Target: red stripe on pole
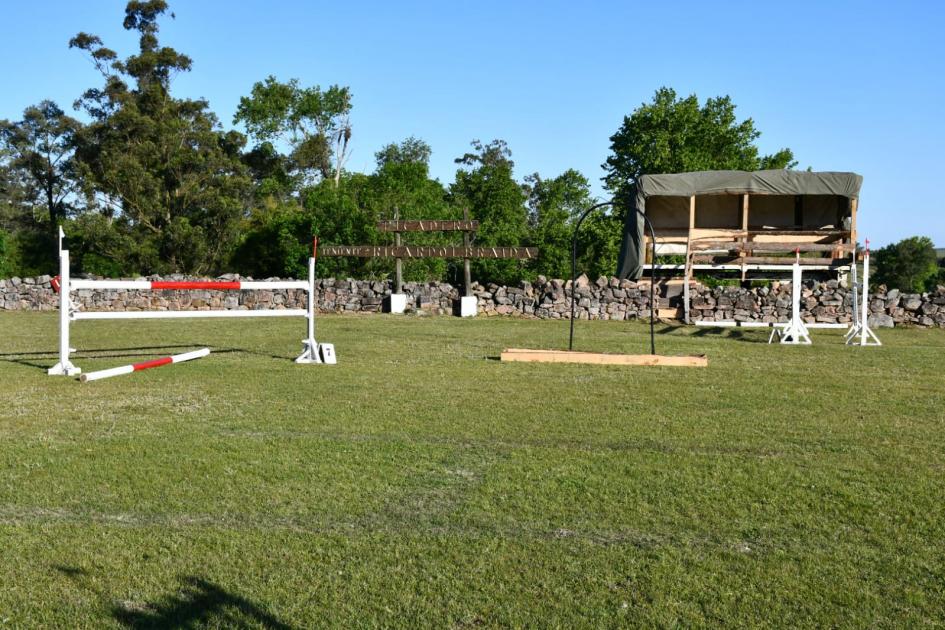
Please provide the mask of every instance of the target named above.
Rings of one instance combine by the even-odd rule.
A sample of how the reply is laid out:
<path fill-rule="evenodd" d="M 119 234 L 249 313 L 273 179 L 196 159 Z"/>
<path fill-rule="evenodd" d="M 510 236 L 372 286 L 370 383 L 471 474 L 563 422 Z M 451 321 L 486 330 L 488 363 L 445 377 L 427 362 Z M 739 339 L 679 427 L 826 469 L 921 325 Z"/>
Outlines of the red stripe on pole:
<path fill-rule="evenodd" d="M 133 371 L 138 371 L 170 364 L 174 361 L 170 356 L 140 363 L 132 364 Z"/>
<path fill-rule="evenodd" d="M 164 282 L 160 281 L 151 282 L 151 289 L 156 290 L 162 289 L 173 290 L 205 289 L 226 290 L 237 290 L 241 288 L 241 282 L 219 281 L 178 281 L 180 282 L 168 281 Z"/>

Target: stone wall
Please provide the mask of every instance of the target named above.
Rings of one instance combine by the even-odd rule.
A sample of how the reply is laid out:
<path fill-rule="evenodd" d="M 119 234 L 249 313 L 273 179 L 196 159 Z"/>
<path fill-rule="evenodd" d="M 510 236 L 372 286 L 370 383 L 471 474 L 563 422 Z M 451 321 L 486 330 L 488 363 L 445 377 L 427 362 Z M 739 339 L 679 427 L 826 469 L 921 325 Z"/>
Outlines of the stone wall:
<path fill-rule="evenodd" d="M 74 299 L 86 310 L 180 310 L 305 308 L 305 292 L 301 290 L 262 291 L 104 291 L 74 290 Z M 697 287 L 692 291 L 691 313 L 692 319 L 714 321 L 724 320 L 783 322 L 789 318 L 791 307 L 791 287 L 789 282 L 774 282 L 769 286 L 747 289 L 736 287 Z M 570 317 L 569 282 L 539 277 L 536 283 L 523 282 L 515 287 L 474 285 L 479 305 L 479 314 L 564 319 Z M 577 282 L 577 313 L 580 318 L 624 320 L 649 317 L 649 286 L 647 282 L 636 282 L 603 277 L 594 282 L 582 275 Z M 871 297 L 869 306 L 872 324 L 878 327 L 901 325 L 945 328 L 945 286 L 925 294 L 907 294 L 880 286 Z M 317 280 L 318 308 L 321 312 L 361 313 L 382 311 L 392 287 L 388 281 Z M 845 323 L 851 320 L 852 292 L 835 281 L 817 282 L 805 281 L 802 293 L 803 316 L 808 322 Z M 51 290 L 48 275 L 34 278 L 13 278 L 0 281 L 0 310 L 56 310 L 59 298 Z M 460 293 L 458 289 L 446 283 L 405 283 L 408 312 L 420 314 L 451 314 Z M 658 298 L 658 309 L 670 308 L 677 305 L 677 300 Z M 182 276 L 152 277 L 148 280 L 188 280 Z M 225 275 L 220 280 L 237 280 L 239 276 Z"/>

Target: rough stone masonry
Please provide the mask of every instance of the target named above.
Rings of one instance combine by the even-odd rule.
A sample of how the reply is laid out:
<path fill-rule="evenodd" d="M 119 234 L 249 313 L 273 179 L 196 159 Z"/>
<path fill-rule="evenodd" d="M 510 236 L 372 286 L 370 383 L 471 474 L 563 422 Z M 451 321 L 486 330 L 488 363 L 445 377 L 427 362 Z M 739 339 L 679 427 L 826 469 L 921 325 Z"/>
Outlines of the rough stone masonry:
<path fill-rule="evenodd" d="M 172 291 L 76 290 L 73 299 L 85 310 L 179 310 L 304 308 L 306 296 L 303 290 L 251 291 L 220 291 L 206 290 Z M 753 288 L 696 286 L 691 295 L 691 316 L 694 320 L 786 322 L 791 311 L 791 283 L 774 281 L 771 285 Z M 558 319 L 570 318 L 570 282 L 539 276 L 535 283 L 522 281 L 518 286 L 474 285 L 480 316 L 513 316 Z M 583 275 L 576 280 L 577 316 L 583 319 L 624 320 L 649 317 L 649 283 L 602 277 L 593 282 Z M 875 328 L 902 325 L 945 328 L 945 286 L 928 293 L 906 293 L 880 286 L 869 300 L 870 322 Z M 383 280 L 321 279 L 316 284 L 319 312 L 372 313 L 383 311 L 385 299 L 391 292 L 391 283 Z M 824 281 L 805 280 L 802 292 L 802 314 L 807 322 L 844 323 L 852 321 L 852 292 L 834 280 Z M 49 276 L 0 280 L 0 310 L 48 311 L 58 309 L 58 297 L 51 289 Z M 418 314 L 451 314 L 462 291 L 446 282 L 406 283 L 407 312 Z M 149 276 L 148 280 L 198 280 L 176 275 L 167 277 Z M 668 299 L 658 298 L 657 308 L 670 308 Z M 250 280 L 229 273 L 219 280 Z"/>

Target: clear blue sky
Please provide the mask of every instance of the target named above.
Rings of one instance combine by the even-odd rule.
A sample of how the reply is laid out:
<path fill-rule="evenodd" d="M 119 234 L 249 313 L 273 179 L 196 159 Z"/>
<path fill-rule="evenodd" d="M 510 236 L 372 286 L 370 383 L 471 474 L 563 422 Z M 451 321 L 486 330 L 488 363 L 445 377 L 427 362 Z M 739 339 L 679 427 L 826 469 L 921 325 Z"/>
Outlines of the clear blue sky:
<path fill-rule="evenodd" d="M 856 171 L 864 176 L 859 233 L 879 245 L 913 234 L 926 234 L 945 247 L 945 195 L 941 195 L 945 97 L 945 5 L 938 2 L 554 2 L 348 2 L 171 0 L 176 20 L 164 19 L 161 40 L 194 58 L 194 71 L 175 80 L 176 94 L 206 98 L 228 127 L 239 98 L 266 75 L 300 79 L 303 84 L 348 84 L 354 94 L 354 150 L 349 169 L 371 171 L 375 150 L 414 134 L 433 146 L 432 173 L 448 184 L 456 170 L 452 160 L 466 151 L 471 139 L 505 138 L 512 150 L 518 177 L 536 171 L 549 178 L 573 166 L 592 179 L 597 195 L 605 194 L 599 183 L 611 136 L 626 115 L 664 85 L 701 97 L 730 94 L 742 117 L 752 117 L 763 134 L 759 143 L 764 152 L 790 146 L 804 168 Z M 68 39 L 80 30 L 97 34 L 123 57 L 134 50 L 136 39 L 121 28 L 125 0 L 4 2 L 0 34 L 0 58 L 4 59 L 0 97 L 0 118 L 17 118 L 25 106 L 50 97 L 67 109 L 84 89 L 101 83 L 84 55 L 66 48 Z"/>

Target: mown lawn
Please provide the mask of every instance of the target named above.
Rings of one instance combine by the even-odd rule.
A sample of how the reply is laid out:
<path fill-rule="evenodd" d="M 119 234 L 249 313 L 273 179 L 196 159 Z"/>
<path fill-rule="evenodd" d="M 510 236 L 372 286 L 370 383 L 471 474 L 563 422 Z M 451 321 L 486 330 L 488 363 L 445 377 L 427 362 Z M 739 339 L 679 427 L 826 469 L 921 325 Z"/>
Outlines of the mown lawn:
<path fill-rule="evenodd" d="M 657 350 L 666 353 L 708 353 L 708 369 L 502 364 L 495 359 L 503 347 L 561 348 L 568 335 L 565 322 L 376 316 L 320 317 L 319 339 L 335 343 L 340 363 L 334 367 L 294 365 L 305 326 L 301 321 L 81 322 L 73 327 L 78 366 L 91 370 L 207 345 L 215 352 L 200 361 L 87 384 L 45 374 L 55 347 L 55 314 L 8 313 L 0 316 L 0 627 L 391 627 L 817 626 L 891 627 L 945 625 L 945 332 L 910 330 L 881 331 L 882 348 L 845 348 L 837 331 L 816 332 L 814 347 L 767 346 L 767 333 L 658 327 Z M 646 352 L 647 328 L 640 323 L 579 322 L 576 347 L 612 352 Z"/>

